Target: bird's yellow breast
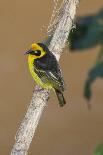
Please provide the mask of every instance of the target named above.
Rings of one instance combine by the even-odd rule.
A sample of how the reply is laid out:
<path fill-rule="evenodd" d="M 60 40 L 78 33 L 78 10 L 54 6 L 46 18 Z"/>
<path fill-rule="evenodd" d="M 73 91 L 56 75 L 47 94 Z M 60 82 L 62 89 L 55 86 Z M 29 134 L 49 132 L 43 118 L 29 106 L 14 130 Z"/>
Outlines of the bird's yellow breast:
<path fill-rule="evenodd" d="M 29 55 L 28 58 L 28 63 L 30 72 L 32 76 L 36 83 L 42 87 L 43 88 L 49 89 L 53 89 L 50 83 L 43 83 L 36 73 L 34 71 L 35 66 L 34 63 L 35 60 L 33 55 Z"/>

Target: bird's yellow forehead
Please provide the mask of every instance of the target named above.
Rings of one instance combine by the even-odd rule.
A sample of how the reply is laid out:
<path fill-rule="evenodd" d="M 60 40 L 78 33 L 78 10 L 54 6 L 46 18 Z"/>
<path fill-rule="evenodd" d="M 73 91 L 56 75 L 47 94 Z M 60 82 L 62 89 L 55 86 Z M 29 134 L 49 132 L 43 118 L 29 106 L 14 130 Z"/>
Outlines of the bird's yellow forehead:
<path fill-rule="evenodd" d="M 31 48 L 33 51 L 37 50 L 41 50 L 41 48 L 38 44 L 34 43 L 32 45 L 31 43 Z"/>

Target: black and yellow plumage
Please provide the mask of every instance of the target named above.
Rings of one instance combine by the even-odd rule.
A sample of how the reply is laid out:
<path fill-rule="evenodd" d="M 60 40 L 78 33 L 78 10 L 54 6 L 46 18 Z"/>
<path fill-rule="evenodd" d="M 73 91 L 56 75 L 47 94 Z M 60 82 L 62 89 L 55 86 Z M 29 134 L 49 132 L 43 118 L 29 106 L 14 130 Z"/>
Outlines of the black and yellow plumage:
<path fill-rule="evenodd" d="M 35 43 L 31 45 L 30 50 L 25 53 L 28 54 L 28 59 L 29 69 L 33 78 L 37 84 L 38 84 L 43 88 L 49 89 L 53 89 L 55 92 L 58 98 L 60 106 L 62 106 L 66 103 L 63 95 L 64 87 L 64 83 L 61 72 L 59 65 L 54 55 L 49 50 L 46 45 L 45 45 L 42 43 Z"/>

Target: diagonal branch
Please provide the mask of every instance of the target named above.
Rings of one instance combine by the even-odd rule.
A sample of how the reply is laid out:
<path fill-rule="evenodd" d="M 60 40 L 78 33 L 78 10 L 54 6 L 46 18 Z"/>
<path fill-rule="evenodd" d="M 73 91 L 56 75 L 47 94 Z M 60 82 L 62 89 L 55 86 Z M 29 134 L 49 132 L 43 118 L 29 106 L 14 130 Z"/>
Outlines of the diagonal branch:
<path fill-rule="evenodd" d="M 49 95 L 50 91 L 48 90 L 42 89 L 38 86 L 36 86 L 34 93 L 32 97 L 31 102 L 29 106 L 26 114 L 23 120 L 15 138 L 15 143 L 12 149 L 11 154 L 12 155 L 26 155 L 33 137 L 38 124 L 42 113 L 44 108 L 46 105 L 49 98 Z M 78 6 L 79 0 L 64 0 L 62 4 L 61 3 L 60 13 L 60 17 L 58 22 L 57 23 L 52 40 L 51 40 L 49 48 L 53 53 L 56 57 L 59 62 L 59 60 L 60 56 L 67 40 L 69 33 L 72 28 L 72 26 L 76 12 L 76 7 Z"/>

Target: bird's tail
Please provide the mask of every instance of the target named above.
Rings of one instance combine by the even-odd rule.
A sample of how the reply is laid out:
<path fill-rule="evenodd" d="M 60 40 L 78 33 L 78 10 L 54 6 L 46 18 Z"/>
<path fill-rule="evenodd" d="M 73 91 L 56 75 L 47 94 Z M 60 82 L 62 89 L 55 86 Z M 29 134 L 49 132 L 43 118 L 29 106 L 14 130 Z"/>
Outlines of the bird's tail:
<path fill-rule="evenodd" d="M 66 103 L 65 99 L 62 92 L 56 89 L 55 90 L 59 103 L 59 104 L 62 108 Z"/>

